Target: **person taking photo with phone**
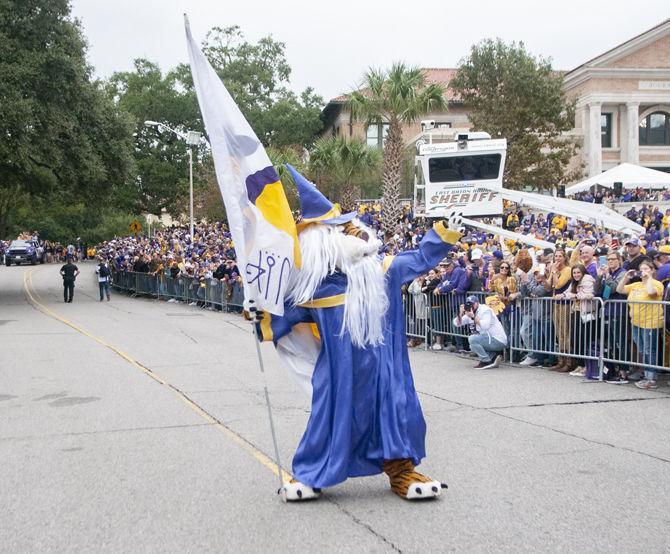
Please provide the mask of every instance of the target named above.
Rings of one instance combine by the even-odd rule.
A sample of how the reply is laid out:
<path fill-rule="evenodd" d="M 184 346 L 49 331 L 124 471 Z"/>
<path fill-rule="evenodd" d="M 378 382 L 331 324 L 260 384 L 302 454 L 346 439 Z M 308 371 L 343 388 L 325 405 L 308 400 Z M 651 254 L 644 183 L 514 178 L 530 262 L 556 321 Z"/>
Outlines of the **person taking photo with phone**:
<path fill-rule="evenodd" d="M 653 366 L 659 365 L 658 352 L 659 336 L 664 324 L 664 315 L 662 303 L 653 303 L 662 299 L 663 291 L 663 285 L 653 277 L 655 269 L 653 262 L 643 260 L 639 266 L 639 271 L 628 270 L 618 285 L 617 292 L 627 295 L 632 332 L 632 337 L 644 364 L 644 379 L 635 383 L 636 387 L 646 390 L 657 389 L 656 370 Z M 639 282 L 630 282 L 634 279 L 639 279 Z"/>

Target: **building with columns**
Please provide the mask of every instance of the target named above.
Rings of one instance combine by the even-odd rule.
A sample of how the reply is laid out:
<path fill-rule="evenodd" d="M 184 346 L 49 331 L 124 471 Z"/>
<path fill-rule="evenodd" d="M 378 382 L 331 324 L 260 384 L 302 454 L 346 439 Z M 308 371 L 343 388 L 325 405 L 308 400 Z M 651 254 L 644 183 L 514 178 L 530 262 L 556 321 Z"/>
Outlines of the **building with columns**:
<path fill-rule="evenodd" d="M 565 73 L 565 93 L 576 102 L 575 127 L 571 133 L 581 144 L 580 156 L 574 162 L 583 166 L 585 175 L 590 177 L 624 162 L 628 162 L 656 169 L 670 172 L 670 18 L 660 24 Z M 324 123 L 323 135 L 356 136 L 366 140 L 370 146 L 381 146 L 385 132 L 384 123 L 366 128 L 351 117 L 346 95 L 330 100 L 322 112 Z M 447 92 L 448 112 L 425 115 L 422 119 L 434 120 L 438 127 L 469 129 L 468 112 L 448 88 Z M 457 70 L 449 68 L 430 68 L 422 70 L 428 81 L 447 85 Z M 403 129 L 405 140 L 409 143 L 421 132 L 420 121 Z"/>
<path fill-rule="evenodd" d="M 670 172 L 670 19 L 623 43 L 574 69 L 566 74 L 564 87 L 568 96 L 576 100 L 576 115 L 575 134 L 583 138 L 582 156 L 587 177 L 594 176 L 623 162 L 627 162 Z"/>

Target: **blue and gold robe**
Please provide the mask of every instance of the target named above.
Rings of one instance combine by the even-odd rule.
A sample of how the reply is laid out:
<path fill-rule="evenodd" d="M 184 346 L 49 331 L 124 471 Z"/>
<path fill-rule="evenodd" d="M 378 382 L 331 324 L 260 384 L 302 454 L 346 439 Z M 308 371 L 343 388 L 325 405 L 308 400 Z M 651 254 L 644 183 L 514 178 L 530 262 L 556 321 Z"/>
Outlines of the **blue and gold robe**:
<path fill-rule="evenodd" d="M 332 486 L 352 477 L 379 474 L 383 460 L 410 458 L 417 466 L 425 455 L 425 423 L 413 381 L 406 344 L 406 334 L 401 287 L 437 265 L 460 238 L 460 233 L 449 230 L 440 221 L 427 233 L 416 250 L 383 259 L 389 308 L 385 316 L 383 345 L 360 348 L 354 346 L 347 331 L 342 334 L 347 277 L 338 271 L 324 279 L 310 302 L 296 306 L 287 303 L 282 317 L 266 315 L 258 329 L 263 340 L 279 341 L 301 323 L 315 324 L 322 345 L 312 374 L 312 405 L 310 418 L 293 460 L 293 476 L 304 484 L 318 488 Z"/>

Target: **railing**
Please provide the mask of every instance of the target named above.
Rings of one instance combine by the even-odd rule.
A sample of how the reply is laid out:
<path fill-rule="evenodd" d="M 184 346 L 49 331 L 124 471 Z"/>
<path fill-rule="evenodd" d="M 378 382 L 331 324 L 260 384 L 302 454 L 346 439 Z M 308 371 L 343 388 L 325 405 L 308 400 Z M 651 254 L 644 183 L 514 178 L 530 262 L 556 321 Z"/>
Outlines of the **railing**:
<path fill-rule="evenodd" d="M 579 304 L 566 300 L 557 300 L 550 297 L 541 298 L 523 298 L 512 312 L 511 333 L 509 337 L 510 352 L 527 352 L 534 360 L 543 357 L 556 357 L 571 358 L 587 369 L 589 376 L 597 372 L 600 379 L 603 375 L 602 341 L 604 320 L 604 301 L 597 297 Z"/>
<path fill-rule="evenodd" d="M 516 354 L 525 353 L 538 361 L 554 362 L 559 358 L 570 358 L 586 368 L 588 376 L 603 380 L 605 367 L 617 370 L 629 370 L 634 367 L 655 371 L 668 371 L 670 367 L 670 302 L 654 301 L 604 300 L 596 297 L 588 301 L 559 300 L 550 297 L 536 298 L 527 297 L 511 303 L 498 316 L 508 336 L 507 358 L 511 361 Z M 407 294 L 404 299 L 407 333 L 408 337 L 423 339 L 428 349 L 432 337 L 442 336 L 452 341 L 457 348 L 467 348 L 467 327 L 454 327 L 453 322 L 467 296 L 476 295 L 483 305 L 492 294 L 482 292 L 469 292 L 465 294 Z"/>
<path fill-rule="evenodd" d="M 457 349 L 464 349 L 468 338 L 468 332 L 466 327 L 457 327 L 453 325 L 453 320 L 459 314 L 460 305 L 464 303 L 467 296 L 473 295 L 478 297 L 481 303 L 485 303 L 485 297 L 491 294 L 479 292 L 470 292 L 462 294 L 441 294 L 437 295 L 433 294 L 428 295 L 429 316 L 430 318 L 429 324 L 430 334 L 436 336 L 451 337 Z"/>
<path fill-rule="evenodd" d="M 162 273 L 155 274 L 119 271 L 112 270 L 112 286 L 117 289 L 125 291 L 137 296 L 141 295 L 166 300 L 173 300 L 225 311 L 241 312 L 243 304 L 243 291 L 241 286 L 236 283 L 232 285 L 214 278 L 199 278 L 184 276 L 173 278 Z"/>
<path fill-rule="evenodd" d="M 428 347 L 429 335 L 429 308 L 427 295 L 422 293 L 416 294 L 407 294 L 403 296 L 403 301 L 406 323 L 406 333 L 408 337 L 421 340 L 424 346 L 424 349 Z"/>
<path fill-rule="evenodd" d="M 670 302 L 606 300 L 596 297 L 586 303 L 545 298 L 524 298 L 507 306 L 498 316 L 508 336 L 508 360 L 512 360 L 515 353 L 526 353 L 535 359 L 570 358 L 582 363 L 587 369 L 588 375 L 603 379 L 605 365 L 618 369 L 642 368 L 648 371 L 669 370 L 670 364 Z M 243 304 L 243 289 L 238 283 L 231 285 L 220 280 L 182 276 L 173 279 L 167 275 L 117 271 L 112 270 L 112 287 L 134 294 L 168 300 L 173 299 L 207 308 L 241 312 Z M 441 336 L 450 338 L 457 348 L 466 348 L 468 341 L 468 327 L 455 327 L 452 322 L 467 296 L 477 296 L 483 305 L 492 294 L 483 292 L 469 292 L 465 294 L 405 294 L 403 299 L 405 314 L 406 333 L 409 338 L 423 341 L 424 348 L 428 348 L 432 337 Z"/>

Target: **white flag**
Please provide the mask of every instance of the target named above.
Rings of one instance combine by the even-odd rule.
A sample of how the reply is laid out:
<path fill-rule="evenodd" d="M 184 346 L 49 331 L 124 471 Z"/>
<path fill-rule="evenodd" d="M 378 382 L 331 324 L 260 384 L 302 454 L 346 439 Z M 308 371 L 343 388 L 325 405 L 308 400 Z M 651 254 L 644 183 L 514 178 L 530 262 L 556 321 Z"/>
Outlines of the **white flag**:
<path fill-rule="evenodd" d="M 277 315 L 283 315 L 285 290 L 292 266 L 300 266 L 300 254 L 295 224 L 280 180 L 262 145 L 218 76 L 192 37 L 188 20 L 185 15 L 186 33 L 191 70 L 200 108 L 212 150 L 217 179 L 224 202 L 246 297 L 256 300 L 258 308 Z"/>

